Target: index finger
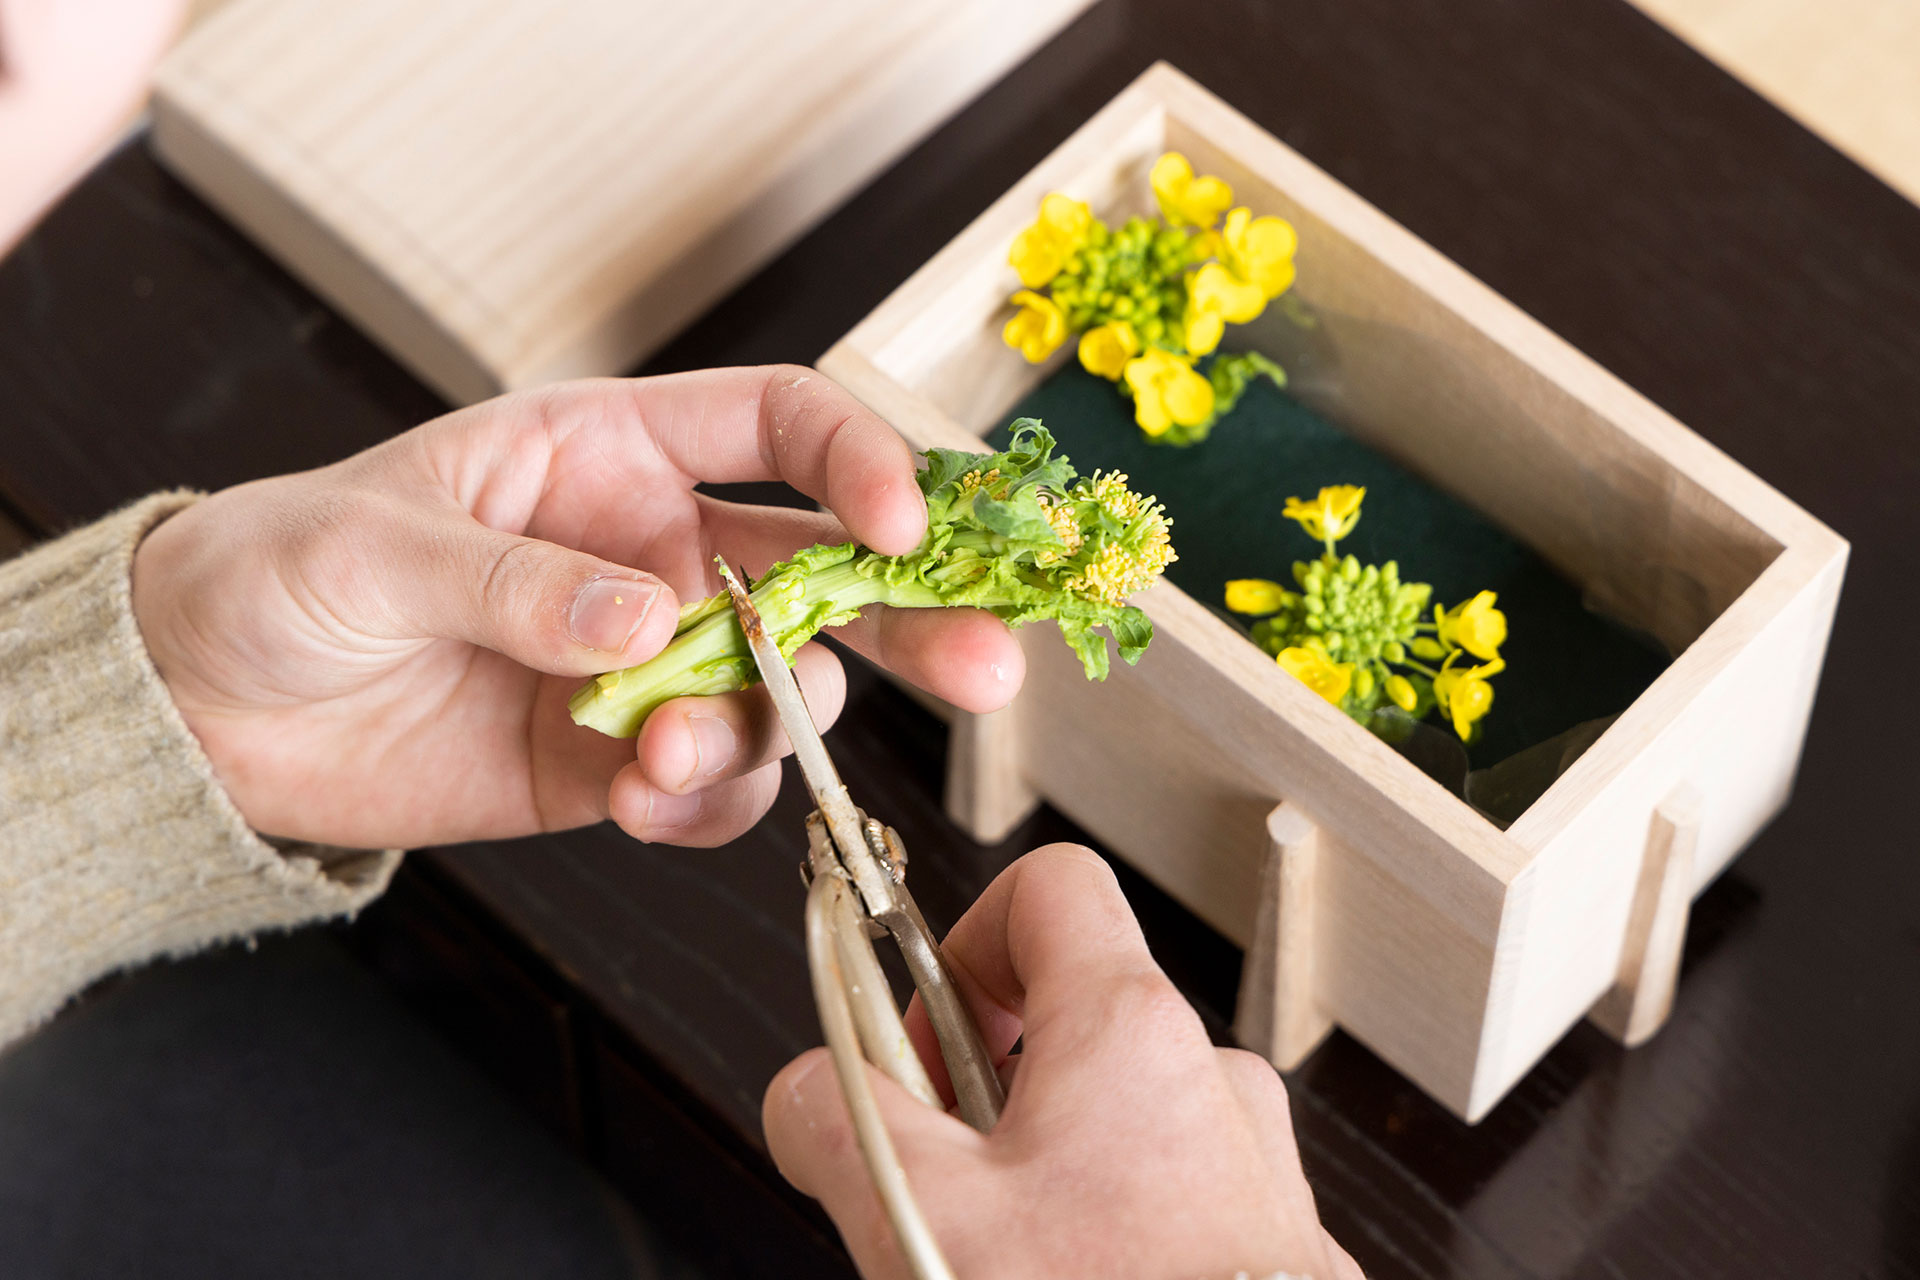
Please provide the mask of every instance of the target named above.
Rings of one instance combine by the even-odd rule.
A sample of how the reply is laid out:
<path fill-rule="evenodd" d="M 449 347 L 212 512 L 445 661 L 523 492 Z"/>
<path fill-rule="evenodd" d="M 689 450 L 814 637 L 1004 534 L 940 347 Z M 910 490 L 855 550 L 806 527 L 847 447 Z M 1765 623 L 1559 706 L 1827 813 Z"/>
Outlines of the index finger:
<path fill-rule="evenodd" d="M 926 507 L 915 478 L 915 454 L 892 427 L 825 376 L 804 367 L 782 365 L 701 371 L 640 380 L 631 385 L 639 412 L 661 454 L 692 480 L 716 483 L 780 480 L 824 504 L 861 543 L 884 554 L 903 555 L 917 547 L 926 530 Z"/>

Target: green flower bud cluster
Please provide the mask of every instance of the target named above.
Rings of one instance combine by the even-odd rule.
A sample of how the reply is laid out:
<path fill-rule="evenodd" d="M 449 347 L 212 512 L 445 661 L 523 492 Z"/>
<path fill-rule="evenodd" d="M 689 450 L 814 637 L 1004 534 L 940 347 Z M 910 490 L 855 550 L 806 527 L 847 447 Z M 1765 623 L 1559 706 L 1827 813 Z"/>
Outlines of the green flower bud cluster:
<path fill-rule="evenodd" d="M 1130 322 L 1144 345 L 1184 351 L 1180 327 L 1186 307 L 1185 269 L 1197 261 L 1196 243 L 1201 237 L 1194 232 L 1136 216 L 1112 231 L 1095 221 L 1087 237 L 1051 283 L 1051 297 L 1064 312 L 1070 332 L 1081 332 L 1118 319 Z"/>
<path fill-rule="evenodd" d="M 1498 649 L 1507 638 L 1507 623 L 1492 591 L 1483 591 L 1451 610 L 1435 608 L 1432 622 L 1423 621 L 1433 595 L 1431 584 L 1402 581 L 1397 561 L 1365 566 L 1353 555 L 1339 556 L 1335 547 L 1358 523 L 1365 488 L 1342 485 L 1325 487 L 1312 500 L 1290 497 L 1281 513 L 1323 544 L 1324 552 L 1317 560 L 1292 565 L 1296 591 L 1264 579 L 1236 579 L 1226 585 L 1225 604 L 1234 612 L 1258 617 L 1251 630 L 1252 639 L 1319 695 L 1383 737 L 1396 741 L 1416 720 L 1438 707 L 1464 741 L 1474 740 L 1495 696 L 1487 679 L 1506 668 Z"/>
<path fill-rule="evenodd" d="M 1261 624 L 1287 647 L 1316 637 L 1330 659 L 1339 662 L 1403 662 L 1432 596 L 1431 584 L 1402 582 L 1396 561 L 1364 566 L 1351 554 L 1339 559 L 1328 553 L 1315 561 L 1294 563 L 1293 576 L 1300 590 L 1284 595 L 1281 611 Z"/>

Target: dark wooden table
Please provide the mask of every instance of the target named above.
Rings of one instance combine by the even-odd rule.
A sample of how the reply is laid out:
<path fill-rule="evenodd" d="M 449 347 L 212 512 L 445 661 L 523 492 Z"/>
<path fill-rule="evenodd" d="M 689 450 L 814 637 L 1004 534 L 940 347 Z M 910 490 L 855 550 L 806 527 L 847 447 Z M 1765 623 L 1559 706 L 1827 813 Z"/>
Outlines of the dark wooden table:
<path fill-rule="evenodd" d="M 1172 60 L 1853 539 L 1855 556 L 1793 806 L 1697 904 L 1675 1018 L 1652 1044 L 1629 1055 L 1586 1026 L 1576 1028 L 1478 1128 L 1461 1126 L 1351 1040 L 1336 1035 L 1289 1080 L 1303 1153 L 1330 1227 L 1376 1277 L 1920 1276 L 1920 854 L 1913 835 L 1915 676 L 1906 666 L 1920 573 L 1920 212 L 1619 0 L 1172 4 L 1107 0 L 684 334 L 648 370 L 813 357 L 1155 57 Z M 424 853 L 354 932 L 358 946 L 505 1082 L 635 1195 L 668 1207 L 726 1268 L 753 1274 L 834 1274 L 843 1268 L 817 1215 L 780 1189 L 759 1145 L 757 1099 L 773 1070 L 816 1038 L 799 943 L 798 797 L 791 786 L 766 824 L 729 848 L 706 853 L 639 846 L 609 830 Z M 51 532 L 164 484 L 211 487 L 333 459 L 439 411 L 432 397 L 155 167 L 138 141 L 111 158 L 0 270 L 0 498 L 28 527 Z M 1018 850 L 1073 829 L 1046 812 L 1000 849 L 971 846 L 938 815 L 942 729 L 891 688 L 859 676 L 834 743 L 858 794 L 886 799 L 916 856 L 914 887 L 935 921 L 949 921 Z M 1134 876 L 1126 881 L 1158 953 L 1218 1033 L 1232 1004 L 1239 954 Z"/>

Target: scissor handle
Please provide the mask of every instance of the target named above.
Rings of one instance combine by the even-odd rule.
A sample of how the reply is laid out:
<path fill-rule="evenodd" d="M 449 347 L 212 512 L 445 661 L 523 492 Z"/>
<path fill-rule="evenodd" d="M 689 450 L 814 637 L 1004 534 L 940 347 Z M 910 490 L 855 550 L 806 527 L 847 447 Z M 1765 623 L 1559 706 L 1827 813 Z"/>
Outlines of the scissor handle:
<path fill-rule="evenodd" d="M 808 816 L 809 864 L 814 879 L 831 876 L 847 878 L 858 897 L 853 907 L 892 935 L 923 1004 L 951 1081 L 962 1120 L 983 1133 L 992 1129 L 1004 1104 L 1004 1093 L 991 1058 L 938 945 L 904 882 L 905 851 L 896 834 L 848 803 L 845 823 L 835 823 L 819 811 Z M 852 851 L 838 848 L 838 834 L 844 826 L 863 843 Z"/>
<path fill-rule="evenodd" d="M 811 980 L 822 1027 L 862 1154 L 914 1280 L 955 1280 L 915 1199 L 883 1121 L 865 1065 L 868 1058 L 930 1105 L 939 1106 L 938 1097 L 909 1041 L 865 929 L 866 920 L 848 881 L 839 874 L 815 874 L 809 886 L 806 908 L 806 938 Z"/>

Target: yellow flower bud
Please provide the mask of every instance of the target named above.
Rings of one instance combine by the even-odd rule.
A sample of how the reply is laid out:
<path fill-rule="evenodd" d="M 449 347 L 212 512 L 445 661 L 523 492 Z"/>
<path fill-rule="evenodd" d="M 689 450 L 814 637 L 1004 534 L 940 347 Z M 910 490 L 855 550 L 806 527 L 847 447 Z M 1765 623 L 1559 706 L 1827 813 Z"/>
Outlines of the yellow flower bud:
<path fill-rule="evenodd" d="M 1418 701 L 1417 692 L 1411 682 L 1403 676 L 1395 674 L 1388 677 L 1383 684 L 1384 691 L 1389 699 L 1402 710 L 1409 712 L 1413 711 Z"/>
<path fill-rule="evenodd" d="M 1123 376 L 1134 396 L 1136 423 L 1151 437 L 1162 436 L 1176 424 L 1192 427 L 1206 423 L 1212 415 L 1214 395 L 1211 384 L 1184 360 L 1162 349 L 1150 348 L 1126 364 Z"/>
<path fill-rule="evenodd" d="M 1353 672 L 1352 681 L 1352 686 L 1355 696 L 1362 699 L 1368 698 L 1374 689 L 1375 678 L 1371 669 L 1362 665 Z"/>
<path fill-rule="evenodd" d="M 1354 668 L 1351 663 L 1333 663 L 1322 653 L 1302 647 L 1291 647 L 1281 650 L 1276 656 L 1277 664 L 1300 680 L 1329 703 L 1338 705 L 1346 695 L 1352 683 Z"/>
<path fill-rule="evenodd" d="M 1066 317 L 1051 299 L 1031 291 L 1023 290 L 1013 295 L 1012 302 L 1022 308 L 1004 327 L 1003 337 L 1007 344 L 1019 350 L 1030 363 L 1042 362 L 1059 347 L 1067 335 Z"/>
<path fill-rule="evenodd" d="M 1487 714 L 1493 702 L 1495 692 L 1485 678 L 1505 669 L 1505 663 L 1498 658 L 1471 668 L 1444 667 L 1434 681 L 1434 692 L 1441 711 L 1451 720 L 1461 740 L 1470 739 L 1473 725 Z"/>
<path fill-rule="evenodd" d="M 1232 202 L 1232 189 L 1221 179 L 1211 176 L 1195 176 L 1189 161 L 1181 153 L 1169 152 L 1160 157 L 1150 172 L 1150 183 L 1165 218 L 1173 225 L 1190 225 L 1208 228 Z"/>
<path fill-rule="evenodd" d="M 1225 590 L 1225 605 L 1231 612 L 1250 615 L 1266 615 L 1274 613 L 1284 606 L 1288 593 L 1280 584 L 1268 580 L 1243 579 L 1228 581 Z"/>
<path fill-rule="evenodd" d="M 1141 345 L 1132 324 L 1120 319 L 1087 331 L 1081 338 L 1078 349 L 1080 364 L 1090 372 L 1115 382 L 1123 375 L 1127 362 L 1140 351 Z"/>

